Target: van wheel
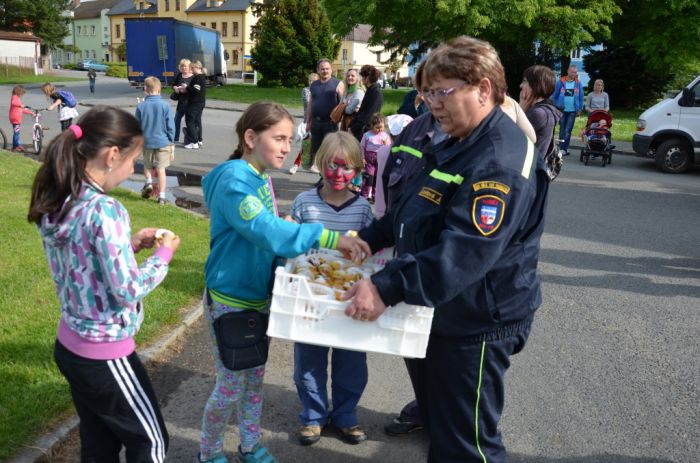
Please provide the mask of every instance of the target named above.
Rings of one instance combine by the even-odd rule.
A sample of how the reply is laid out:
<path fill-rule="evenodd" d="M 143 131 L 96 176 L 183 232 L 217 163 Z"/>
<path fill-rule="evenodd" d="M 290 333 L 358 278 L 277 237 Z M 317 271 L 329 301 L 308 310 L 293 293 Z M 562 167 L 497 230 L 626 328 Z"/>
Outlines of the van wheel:
<path fill-rule="evenodd" d="M 665 141 L 658 146 L 655 152 L 655 161 L 657 166 L 663 171 L 669 173 L 682 173 L 689 169 L 691 162 L 690 151 L 685 143 L 679 139 L 671 139 Z"/>
<path fill-rule="evenodd" d="M 221 75 L 218 75 L 216 78 L 216 83 L 218 86 L 222 86 L 226 84 L 226 80 L 225 76 Z"/>

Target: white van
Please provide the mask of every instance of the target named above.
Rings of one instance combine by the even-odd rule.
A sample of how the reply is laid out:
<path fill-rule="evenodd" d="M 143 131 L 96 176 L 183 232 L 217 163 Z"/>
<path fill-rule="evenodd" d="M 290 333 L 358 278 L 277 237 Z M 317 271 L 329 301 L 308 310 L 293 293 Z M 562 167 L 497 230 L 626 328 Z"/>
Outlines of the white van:
<path fill-rule="evenodd" d="M 665 99 L 643 112 L 638 119 L 636 127 L 637 131 L 633 137 L 633 149 L 638 154 L 654 158 L 658 167 L 667 173 L 681 173 L 686 171 L 694 164 L 700 165 L 700 74 L 685 88 L 673 98 Z"/>

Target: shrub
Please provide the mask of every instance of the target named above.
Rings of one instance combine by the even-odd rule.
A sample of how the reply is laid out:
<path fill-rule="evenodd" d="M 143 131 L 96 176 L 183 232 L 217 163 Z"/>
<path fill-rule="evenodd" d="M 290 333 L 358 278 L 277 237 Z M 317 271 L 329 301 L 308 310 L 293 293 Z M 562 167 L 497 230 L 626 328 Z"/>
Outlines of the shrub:
<path fill-rule="evenodd" d="M 105 75 L 107 76 L 121 78 L 127 78 L 127 70 L 126 63 L 118 62 L 111 62 L 106 64 L 110 65 Z"/>

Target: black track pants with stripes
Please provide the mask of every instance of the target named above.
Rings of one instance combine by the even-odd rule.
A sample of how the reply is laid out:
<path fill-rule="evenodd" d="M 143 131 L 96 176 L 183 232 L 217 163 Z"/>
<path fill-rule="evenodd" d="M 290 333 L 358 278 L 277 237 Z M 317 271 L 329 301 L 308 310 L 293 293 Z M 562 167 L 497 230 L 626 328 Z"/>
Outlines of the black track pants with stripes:
<path fill-rule="evenodd" d="M 410 361 L 409 369 L 420 410 L 430 438 L 429 463 L 506 463 L 506 453 L 498 426 L 504 404 L 505 394 L 505 374 L 510 364 L 510 357 L 523 349 L 530 331 L 529 324 L 514 332 L 501 332 L 494 336 L 486 336 L 480 341 L 447 338 L 431 335 L 425 359 L 414 359 Z"/>
<path fill-rule="evenodd" d="M 75 355 L 64 347 L 60 342 L 56 341 L 54 354 L 57 366 L 68 382 L 75 407 L 80 418 L 81 463 L 119 463 L 118 455 L 123 445 L 124 449 L 127 463 L 161 462 L 165 459 L 169 438 L 150 380 L 136 352 L 128 356 L 112 360 L 92 360 Z"/>

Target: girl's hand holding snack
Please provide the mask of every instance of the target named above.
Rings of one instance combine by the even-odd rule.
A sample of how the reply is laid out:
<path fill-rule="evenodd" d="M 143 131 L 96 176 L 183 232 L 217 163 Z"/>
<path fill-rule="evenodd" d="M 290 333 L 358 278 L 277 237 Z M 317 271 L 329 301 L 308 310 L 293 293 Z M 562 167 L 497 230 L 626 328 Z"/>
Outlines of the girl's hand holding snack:
<path fill-rule="evenodd" d="M 155 242 L 159 248 L 164 246 L 170 248 L 174 252 L 177 250 L 180 244 L 180 237 L 173 232 L 169 230 L 165 229 L 158 229 L 155 233 Z"/>
<path fill-rule="evenodd" d="M 155 228 L 145 228 L 140 230 L 136 233 L 132 235 L 131 240 L 132 247 L 135 253 L 142 249 L 151 248 L 154 246 L 156 238 L 155 236 L 157 229 Z"/>
<path fill-rule="evenodd" d="M 338 241 L 337 250 L 343 254 L 345 258 L 353 261 L 357 263 L 372 255 L 369 245 L 363 240 L 357 237 L 340 236 Z"/>

